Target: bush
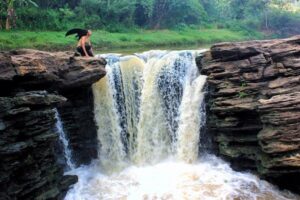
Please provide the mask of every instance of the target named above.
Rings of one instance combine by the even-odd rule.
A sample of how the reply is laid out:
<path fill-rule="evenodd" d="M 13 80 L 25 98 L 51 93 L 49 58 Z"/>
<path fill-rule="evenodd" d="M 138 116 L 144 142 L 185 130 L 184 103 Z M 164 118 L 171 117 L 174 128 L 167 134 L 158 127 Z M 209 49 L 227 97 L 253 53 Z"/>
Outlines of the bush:
<path fill-rule="evenodd" d="M 123 24 L 117 23 L 113 24 L 110 24 L 105 27 L 105 30 L 112 33 L 119 33 L 134 32 L 138 32 L 138 29 L 132 25 L 127 26 Z"/>
<path fill-rule="evenodd" d="M 31 7 L 33 8 L 27 8 L 19 9 L 18 8 L 17 13 L 19 20 L 17 20 L 17 27 L 18 29 L 29 30 L 62 30 L 66 28 L 66 21 L 62 21 L 61 19 L 65 19 L 64 18 L 59 11 L 53 10 L 52 9 L 46 10 L 41 11 L 39 8 Z"/>
<path fill-rule="evenodd" d="M 17 10 L 18 17 L 17 26 L 18 29 L 27 30 L 49 30 L 56 31 L 65 30 L 76 27 L 81 27 L 86 28 L 97 29 L 103 27 L 103 25 L 99 16 L 94 14 L 90 15 L 83 14 L 79 12 L 73 11 L 68 8 L 52 9 L 43 9 L 42 11 L 38 8 L 33 7 L 31 8 L 23 8 Z"/>
<path fill-rule="evenodd" d="M 98 29 L 102 27 L 103 27 L 103 23 L 102 25 L 101 18 L 97 15 L 91 15 L 87 17 L 83 20 L 82 24 L 83 23 L 84 24 L 83 27 L 90 29 Z"/>
<path fill-rule="evenodd" d="M 300 13 L 294 13 L 281 10 L 277 9 L 273 9 L 270 13 L 269 19 L 269 23 L 270 29 L 274 31 L 275 33 L 276 34 L 282 37 L 285 37 L 293 35 L 300 34 Z"/>

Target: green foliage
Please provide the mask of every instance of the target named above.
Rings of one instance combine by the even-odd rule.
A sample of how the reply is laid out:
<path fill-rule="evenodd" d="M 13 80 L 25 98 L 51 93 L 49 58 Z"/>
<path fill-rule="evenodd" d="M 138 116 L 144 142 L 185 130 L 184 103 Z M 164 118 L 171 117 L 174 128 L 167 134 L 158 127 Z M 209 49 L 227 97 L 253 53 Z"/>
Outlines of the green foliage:
<path fill-rule="evenodd" d="M 179 24 L 189 25 L 193 24 L 202 25 L 207 19 L 207 15 L 199 0 L 188 0 L 184 1 L 178 0 L 83 0 L 79 1 L 69 0 L 57 1 L 59 0 L 49 1 L 35 0 L 39 6 L 38 10 L 31 7 L 17 7 L 18 20 L 18 29 L 35 29 L 62 30 L 73 25 L 79 25 L 95 29 L 104 29 L 117 32 L 126 30 L 133 27 L 137 26 L 145 28 L 168 28 L 175 27 Z M 29 0 L 22 0 L 22 2 L 33 2 Z"/>
<path fill-rule="evenodd" d="M 185 30 L 176 31 L 172 30 L 147 31 L 138 29 L 133 32 L 120 33 L 103 31 L 93 31 L 92 39 L 94 48 L 99 50 L 108 49 L 122 49 L 122 53 L 125 49 L 132 48 L 136 53 L 139 49 L 143 50 L 157 47 L 161 48 L 173 46 L 172 48 L 176 49 L 176 46 L 180 47 L 188 45 L 189 47 L 193 46 L 197 48 L 202 45 L 207 48 L 213 42 L 234 41 L 239 41 L 253 38 L 246 35 L 240 32 L 235 32 L 227 30 L 213 29 L 204 29 L 198 30 L 186 28 Z M 11 32 L 5 31 L 0 31 L 0 50 L 7 50 L 19 48 L 35 48 L 49 50 L 72 50 L 76 44 L 76 40 L 71 37 L 65 37 L 65 32 L 40 31 L 36 32 L 30 31 L 15 31 Z"/>
<path fill-rule="evenodd" d="M 61 8 L 57 11 L 50 9 L 42 12 L 37 8 L 32 7 L 30 8 L 17 9 L 19 19 L 23 19 L 17 21 L 17 26 L 24 30 L 62 30 L 70 28 L 77 25 L 81 25 L 79 23 L 73 22 L 71 20 L 75 14 L 74 13 L 73 11 L 66 9 Z"/>
<path fill-rule="evenodd" d="M 240 91 L 238 95 L 239 95 L 239 98 L 245 98 L 249 95 L 248 94 L 242 91 Z"/>
<path fill-rule="evenodd" d="M 146 27 L 150 22 L 151 17 L 154 9 L 154 1 L 156 0 L 146 0 L 148 1 L 142 0 L 137 0 L 136 2 L 136 6 L 134 14 L 134 20 L 135 24 L 142 27 Z"/>
<path fill-rule="evenodd" d="M 247 86 L 248 84 L 246 82 L 242 82 L 241 87 L 243 88 Z"/>
<path fill-rule="evenodd" d="M 200 0 L 184 0 L 186 1 L 178 0 L 157 0 L 154 2 L 154 6 L 152 16 L 152 27 L 157 28 L 175 27 L 176 25 L 181 24 L 191 25 L 194 24 L 200 24 L 207 20 L 207 15 L 202 5 L 199 1 Z"/>
<path fill-rule="evenodd" d="M 203 28 L 224 28 L 261 38 L 263 35 L 256 32 L 261 32 L 282 37 L 300 33 L 300 2 L 295 2 L 295 0 L 53 0 L 49 1 L 41 0 L 0 0 L 0 29 L 3 28 L 7 15 L 8 2 L 15 8 L 17 17 L 17 29 L 22 30 L 45 30 L 60 31 L 75 27 L 89 28 L 97 30 L 99 29 L 117 33 L 133 31 L 140 28 L 147 29 L 165 29 L 186 30 L 192 27 L 196 29 Z"/>
<path fill-rule="evenodd" d="M 272 13 L 271 11 L 270 14 L 269 19 L 270 29 L 274 30 L 275 34 L 284 37 L 291 35 L 298 34 L 300 33 L 300 13 L 287 12 L 283 10 L 278 9 L 274 9 Z"/>
<path fill-rule="evenodd" d="M 73 9 L 74 8 L 80 4 L 81 0 L 35 0 L 35 1 L 39 6 L 39 7 L 47 9 L 56 9 L 61 8 L 67 6 Z"/>
<path fill-rule="evenodd" d="M 274 34 L 281 37 L 287 36 L 300 33 L 299 27 L 300 19 L 300 5 L 299 0 L 296 4 L 294 0 L 200 0 L 203 6 L 209 17 L 209 23 L 216 23 L 219 28 L 229 28 L 233 30 L 245 31 L 251 34 L 255 34 L 256 31 L 260 31 Z"/>

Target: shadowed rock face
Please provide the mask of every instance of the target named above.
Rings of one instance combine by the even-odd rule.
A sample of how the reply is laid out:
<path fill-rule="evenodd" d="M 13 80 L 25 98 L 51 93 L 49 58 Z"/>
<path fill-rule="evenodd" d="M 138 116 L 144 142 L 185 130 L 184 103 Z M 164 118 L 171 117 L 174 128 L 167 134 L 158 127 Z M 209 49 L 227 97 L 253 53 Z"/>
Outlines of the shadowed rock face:
<path fill-rule="evenodd" d="M 51 95 L 44 91 L 35 91 L 33 92 L 18 93 L 13 97 L 0 97 L 0 134 L 0 155 L 1 159 L 0 166 L 0 185 L 3 189 L 0 193 L 0 199 L 33 199 L 33 197 L 42 199 L 59 198 L 68 188 L 70 184 L 73 184 L 78 181 L 76 176 L 63 176 L 63 171 L 62 167 L 56 163 L 56 158 L 53 147 L 58 142 L 58 136 L 54 129 L 55 119 L 52 107 L 67 100 L 66 98 L 56 95 Z"/>
<path fill-rule="evenodd" d="M 82 87 L 75 90 L 69 90 L 65 92 L 61 92 L 62 95 L 68 99 L 68 101 L 58 107 L 59 112 L 61 115 L 62 120 L 64 124 L 65 131 L 68 137 L 72 151 L 72 158 L 76 165 L 86 164 L 90 163 L 92 159 L 96 159 L 98 155 L 98 146 L 97 129 L 94 122 L 94 106 L 93 95 L 91 87 Z"/>
<path fill-rule="evenodd" d="M 76 164 L 88 164 L 97 154 L 97 139 L 96 128 L 93 121 L 93 113 L 92 93 L 88 92 L 92 84 L 107 74 L 104 68 L 106 63 L 104 59 L 71 57 L 71 53 L 65 52 L 51 53 L 32 50 L 19 50 L 0 53 L 0 179 L 0 187 L 5 189 L 0 191 L 0 199 L 62 199 L 69 187 L 77 181 L 77 176 L 66 176 L 62 173 L 64 168 L 57 156 L 59 139 L 55 129 L 55 112 L 52 108 L 58 108 L 63 120 L 65 131 L 70 141 L 72 149 L 78 158 Z M 87 144 L 78 148 L 79 143 Z"/>
<path fill-rule="evenodd" d="M 213 135 L 215 143 L 220 154 L 229 159 L 235 167 L 256 170 L 260 175 L 296 191 L 300 192 L 300 185 L 299 181 L 300 175 L 300 36 L 287 39 L 264 41 L 253 41 L 238 43 L 223 43 L 212 46 L 211 50 L 202 58 L 198 58 L 198 64 L 204 74 L 209 75 L 210 94 L 208 128 Z"/>

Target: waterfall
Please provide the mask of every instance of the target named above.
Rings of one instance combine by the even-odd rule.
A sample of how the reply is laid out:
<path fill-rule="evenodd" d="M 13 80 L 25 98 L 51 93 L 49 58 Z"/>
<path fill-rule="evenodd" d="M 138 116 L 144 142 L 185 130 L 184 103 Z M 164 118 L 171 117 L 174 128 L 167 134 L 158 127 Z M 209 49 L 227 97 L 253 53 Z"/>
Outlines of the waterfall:
<path fill-rule="evenodd" d="M 98 127 L 98 138 L 100 143 L 99 158 L 100 156 L 101 165 L 105 168 L 111 170 L 124 167 L 127 158 L 134 154 L 136 148 L 137 126 L 139 118 L 139 112 L 140 98 L 142 83 L 142 77 L 144 65 L 144 62 L 135 56 L 129 56 L 122 58 L 117 57 L 114 55 L 107 55 L 108 64 L 107 67 L 107 76 L 102 79 L 97 83 L 93 85 L 95 115 L 95 120 Z"/>
<path fill-rule="evenodd" d="M 200 135 L 201 126 L 205 126 L 206 117 L 205 112 L 200 108 L 203 108 L 204 101 L 203 101 L 205 93 L 203 89 L 206 82 L 206 76 L 201 75 L 192 82 L 188 82 L 186 88 L 184 92 L 183 97 L 181 108 L 181 113 L 179 122 L 178 139 L 179 142 L 178 147 L 178 155 L 180 159 L 190 163 L 194 162 L 198 158 L 198 154 Z"/>
<path fill-rule="evenodd" d="M 139 164 L 156 163 L 172 155 L 179 154 L 178 157 L 184 160 L 183 155 L 187 156 L 186 150 L 189 149 L 193 155 L 189 155 L 188 161 L 192 162 L 196 161 L 198 153 L 198 148 L 200 125 L 202 115 L 200 109 L 203 99 L 203 87 L 205 84 L 205 76 L 199 76 L 197 67 L 195 63 L 195 56 L 196 52 L 190 51 L 171 52 L 161 51 L 155 52 L 151 51 L 143 54 L 137 54 L 137 56 L 127 56 L 121 57 L 114 55 L 105 55 L 108 62 L 107 68 L 108 72 L 107 76 L 93 86 L 95 110 L 95 118 L 98 128 L 98 136 L 100 143 L 100 153 L 99 157 L 102 165 L 109 170 L 113 167 L 122 166 L 129 161 Z M 192 136 L 194 144 L 192 145 L 184 139 Z M 191 125 L 192 129 L 188 129 Z"/>
<path fill-rule="evenodd" d="M 195 52 L 185 51 L 180 52 L 169 52 L 171 53 L 162 52 L 156 56 L 148 57 L 144 73 L 144 80 L 145 80 L 141 98 L 141 116 L 138 128 L 138 145 L 136 161 L 139 163 L 143 163 L 148 162 L 155 163 L 170 156 L 176 154 L 179 140 L 178 129 L 180 129 L 179 119 L 185 112 L 184 110 L 180 110 L 182 103 L 184 92 L 188 88 L 190 84 L 194 84 L 195 79 L 198 73 L 197 67 L 195 63 Z M 195 115 L 189 120 L 197 121 L 200 110 L 195 110 Z M 199 135 L 199 130 L 192 130 L 194 131 L 190 134 Z M 199 102 L 195 101 L 193 103 L 197 105 L 201 105 L 201 98 Z M 202 91 L 203 85 L 197 85 L 199 86 L 198 90 Z M 195 152 L 198 147 L 195 146 L 196 150 L 190 149 Z"/>
<path fill-rule="evenodd" d="M 72 170 L 73 169 L 75 169 L 75 165 L 72 160 L 72 153 L 70 148 L 69 147 L 69 142 L 67 138 L 63 128 L 63 124 L 61 118 L 57 109 L 54 109 L 55 113 L 56 125 L 56 130 L 59 136 L 59 140 L 61 141 L 63 147 L 63 151 L 66 163 L 68 168 Z"/>
<path fill-rule="evenodd" d="M 123 122 L 124 116 L 124 110 L 120 110 L 119 105 L 124 105 L 124 102 L 122 98 L 123 95 L 121 90 L 122 86 L 120 80 L 119 58 L 114 56 L 113 56 L 108 59 L 107 70 L 107 75 L 103 78 L 97 83 L 93 85 L 93 90 L 95 102 L 94 105 L 95 120 L 98 127 L 98 139 L 100 144 L 99 153 L 99 159 L 100 157 L 102 167 L 108 170 L 117 167 L 122 167 L 124 164 L 124 160 L 126 156 L 126 152 L 122 140 L 126 140 L 126 136 L 124 136 L 124 131 L 122 128 L 121 119 Z"/>
<path fill-rule="evenodd" d="M 79 178 L 79 182 L 67 193 L 66 200 L 107 200 L 124 199 L 129 200 L 152 199 L 188 200 L 205 199 L 212 199 L 217 200 L 224 199 L 275 199 L 282 200 L 299 198 L 289 193 L 282 192 L 270 184 L 249 173 L 240 173 L 233 171 L 227 163 L 212 155 L 208 155 L 199 151 L 200 140 L 205 141 L 204 134 L 200 133 L 205 128 L 206 119 L 205 108 L 206 76 L 200 75 L 195 62 L 195 57 L 203 51 L 151 51 L 131 56 L 124 56 L 113 54 L 100 55 L 107 60 L 107 76 L 103 78 L 97 83 L 93 85 L 95 122 L 98 128 L 99 152 L 99 159 L 88 166 L 83 166 L 73 171 Z"/>
<path fill-rule="evenodd" d="M 142 79 L 144 67 L 144 62 L 138 58 L 134 56 L 129 56 L 125 58 L 120 63 L 121 72 L 122 74 L 123 86 L 123 90 L 125 98 L 125 105 L 124 103 L 125 108 L 126 118 L 125 117 L 126 123 L 126 130 L 128 138 L 127 147 L 128 151 L 127 152 L 130 157 L 134 155 L 137 144 L 136 141 L 138 131 L 137 127 L 140 115 L 139 111 L 140 103 L 140 98 L 142 89 L 143 81 Z"/>

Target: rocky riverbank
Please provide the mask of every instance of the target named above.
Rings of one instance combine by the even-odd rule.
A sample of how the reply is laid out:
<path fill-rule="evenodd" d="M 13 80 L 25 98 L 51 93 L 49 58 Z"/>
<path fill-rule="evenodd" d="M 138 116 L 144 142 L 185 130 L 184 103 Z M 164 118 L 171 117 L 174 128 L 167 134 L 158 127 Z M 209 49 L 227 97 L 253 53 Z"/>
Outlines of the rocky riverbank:
<path fill-rule="evenodd" d="M 17 50 L 19 51 L 4 52 L 0 53 L 0 150 L 0 186 L 5 189 L 0 192 L 0 199 L 62 199 L 69 186 L 77 182 L 77 177 L 64 175 L 64 166 L 58 161 L 57 150 L 59 140 L 55 128 L 55 113 L 53 108 L 58 108 L 66 122 L 66 132 L 71 141 L 72 150 L 80 155 L 75 161 L 79 164 L 86 164 L 97 155 L 97 148 L 91 152 L 91 146 L 95 146 L 96 128 L 94 124 L 92 115 L 93 105 L 89 103 L 92 97 L 90 93 L 84 91 L 106 74 L 104 67 L 106 63 L 104 59 L 88 59 L 72 57 L 72 53 L 64 52 L 52 53 L 30 50 Z M 82 129 L 72 129 L 70 124 L 75 124 Z M 77 150 L 81 143 L 88 144 L 80 149 L 80 154 Z M 80 114 L 85 120 L 77 119 Z M 83 128 L 89 126 L 83 135 Z"/>
<path fill-rule="evenodd" d="M 253 41 L 238 43 L 222 43 L 214 45 L 204 56 L 198 59 L 198 64 L 203 74 L 208 75 L 210 94 L 207 132 L 212 134 L 219 154 L 228 159 L 235 168 L 255 170 L 259 175 L 284 187 L 299 192 L 300 188 L 299 180 L 300 176 L 300 35 L 288 39 L 264 41 Z"/>

